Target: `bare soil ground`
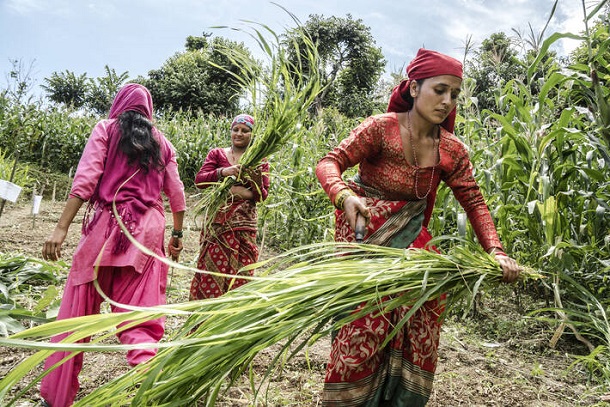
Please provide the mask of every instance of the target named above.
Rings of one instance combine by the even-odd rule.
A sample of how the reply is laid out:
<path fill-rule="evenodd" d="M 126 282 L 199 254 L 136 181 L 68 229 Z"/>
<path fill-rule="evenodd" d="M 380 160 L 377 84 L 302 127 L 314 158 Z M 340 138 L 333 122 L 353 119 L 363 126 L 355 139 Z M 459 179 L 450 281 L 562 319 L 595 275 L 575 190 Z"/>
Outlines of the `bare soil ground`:
<path fill-rule="evenodd" d="M 432 407 L 447 406 L 525 406 L 607 406 L 601 386 L 589 381 L 588 375 L 579 367 L 569 368 L 574 360 L 572 354 L 587 354 L 586 349 L 571 337 L 564 335 L 555 349 L 549 349 L 548 342 L 554 332 L 552 327 L 524 316 L 530 306 L 526 294 L 520 294 L 517 302 L 515 291 L 503 286 L 496 291 L 486 293 L 480 301 L 478 315 L 465 318 L 449 317 L 444 326 L 440 346 L 440 358 L 432 397 L 428 405 Z M 307 357 L 304 353 L 290 360 L 268 385 L 267 399 L 257 401 L 256 405 L 275 406 L 321 406 L 320 398 L 325 365 L 329 352 L 329 338 L 322 338 L 309 349 Z M 52 202 L 42 201 L 41 212 L 35 217 L 31 215 L 31 207 L 28 203 L 16 204 L 6 203 L 0 219 L 0 252 L 26 255 L 39 258 L 43 242 L 53 229 L 63 207 L 63 202 Z M 129 370 L 123 354 L 119 353 L 85 354 L 85 366 L 80 376 L 81 394 L 85 394 L 101 384 Z M 187 273 L 173 271 L 168 298 L 169 302 L 179 302 L 188 300 L 188 285 L 192 276 Z M 253 406 L 249 387 L 244 379 L 244 384 L 231 388 L 223 398 L 220 406 Z M 0 377 L 4 376 L 31 352 L 25 350 L 0 347 Z M 188 219 L 185 240 L 186 249 L 181 260 L 190 265 L 195 261 L 198 237 L 197 226 L 193 219 Z M 80 212 L 72 226 L 63 251 L 63 256 L 68 262 L 80 238 Z M 255 362 L 255 372 L 263 372 L 276 352 L 271 347 L 260 353 Z M 18 401 L 16 406 L 34 406 L 40 403 L 38 391 L 34 388 Z M 168 319 L 167 330 L 171 329 L 181 322 Z"/>

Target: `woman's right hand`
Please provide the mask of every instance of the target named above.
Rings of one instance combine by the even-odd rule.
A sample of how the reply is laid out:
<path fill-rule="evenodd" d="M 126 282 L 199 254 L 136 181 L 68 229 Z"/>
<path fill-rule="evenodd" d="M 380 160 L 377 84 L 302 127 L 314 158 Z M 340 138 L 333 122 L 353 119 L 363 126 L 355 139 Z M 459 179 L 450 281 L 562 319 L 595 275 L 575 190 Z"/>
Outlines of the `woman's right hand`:
<path fill-rule="evenodd" d="M 360 213 L 364 218 L 367 226 L 370 221 L 370 211 L 364 202 L 360 197 L 356 196 L 350 196 L 345 199 L 343 205 L 343 209 L 347 220 L 352 230 L 356 230 L 357 217 Z"/>
<path fill-rule="evenodd" d="M 180 254 L 183 250 L 183 246 L 182 239 L 174 236 L 171 236 L 168 245 L 168 251 L 172 260 L 173 261 L 177 262 L 179 259 Z"/>
<path fill-rule="evenodd" d="M 67 230 L 56 227 L 52 233 L 43 245 L 42 256 L 44 260 L 50 260 L 54 261 L 58 260 L 61 256 L 61 247 L 67 235 Z"/>

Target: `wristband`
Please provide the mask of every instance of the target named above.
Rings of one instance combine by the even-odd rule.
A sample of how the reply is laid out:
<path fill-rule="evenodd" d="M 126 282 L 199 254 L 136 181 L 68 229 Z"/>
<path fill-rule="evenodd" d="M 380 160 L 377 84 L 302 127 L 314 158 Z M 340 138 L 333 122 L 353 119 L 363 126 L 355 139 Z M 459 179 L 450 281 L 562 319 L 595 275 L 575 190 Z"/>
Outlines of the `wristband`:
<path fill-rule="evenodd" d="M 177 230 L 173 229 L 171 235 L 172 237 L 179 238 L 179 239 L 183 238 L 183 231 L 181 230 Z"/>
<path fill-rule="evenodd" d="M 337 193 L 336 197 L 335 195 L 334 205 L 337 209 L 342 210 L 344 209 L 344 203 L 346 199 L 350 196 L 357 196 L 351 189 L 347 188 L 348 189 L 344 189 Z"/>

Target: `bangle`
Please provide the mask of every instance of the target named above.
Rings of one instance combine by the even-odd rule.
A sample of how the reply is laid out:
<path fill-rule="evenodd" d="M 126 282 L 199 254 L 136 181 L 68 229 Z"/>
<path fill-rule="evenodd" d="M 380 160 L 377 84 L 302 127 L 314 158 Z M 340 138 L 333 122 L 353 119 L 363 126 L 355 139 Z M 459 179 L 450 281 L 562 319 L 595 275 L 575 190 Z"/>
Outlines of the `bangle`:
<path fill-rule="evenodd" d="M 183 230 L 177 230 L 173 229 L 171 235 L 171 237 L 180 238 L 178 239 L 183 238 Z"/>
<path fill-rule="evenodd" d="M 222 174 L 222 172 L 223 168 L 218 168 L 217 171 L 217 176 L 218 180 L 221 180 L 225 177 Z"/>
<path fill-rule="evenodd" d="M 337 209 L 342 210 L 344 209 L 344 203 L 347 198 L 351 196 L 357 196 L 351 189 L 347 188 L 342 190 L 336 194 L 334 202 L 334 205 Z"/>

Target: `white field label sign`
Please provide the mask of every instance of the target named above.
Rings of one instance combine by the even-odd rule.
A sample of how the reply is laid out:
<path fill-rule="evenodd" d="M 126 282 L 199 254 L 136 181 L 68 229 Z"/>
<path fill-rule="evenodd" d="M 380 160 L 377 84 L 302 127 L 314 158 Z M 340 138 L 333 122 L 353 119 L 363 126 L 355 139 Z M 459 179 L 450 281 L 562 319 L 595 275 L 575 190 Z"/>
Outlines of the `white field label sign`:
<path fill-rule="evenodd" d="M 22 188 L 15 184 L 4 180 L 0 180 L 0 198 L 10 201 L 14 203 L 16 202 L 18 198 Z"/>

